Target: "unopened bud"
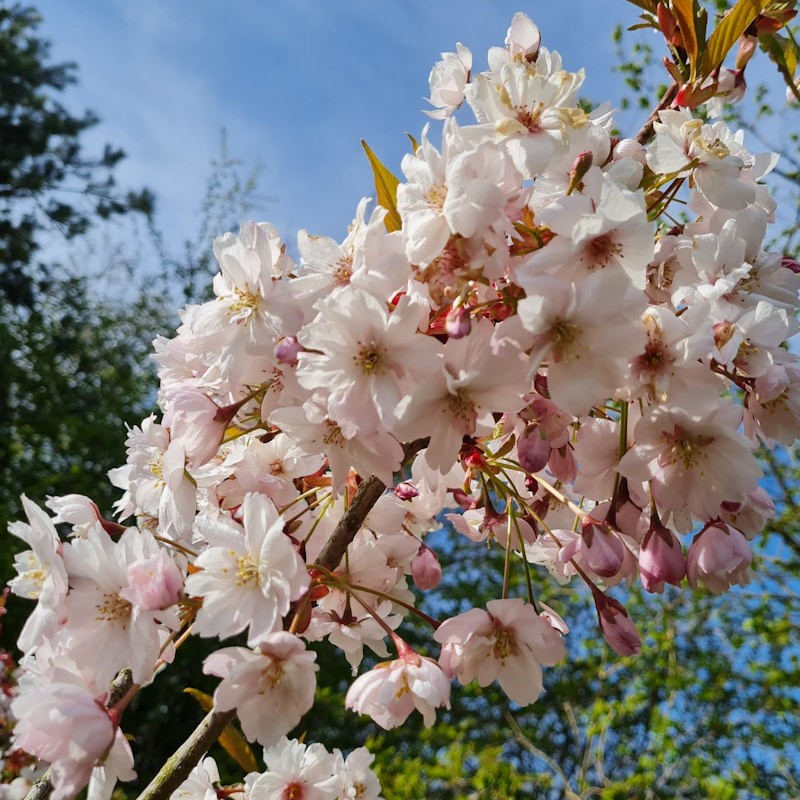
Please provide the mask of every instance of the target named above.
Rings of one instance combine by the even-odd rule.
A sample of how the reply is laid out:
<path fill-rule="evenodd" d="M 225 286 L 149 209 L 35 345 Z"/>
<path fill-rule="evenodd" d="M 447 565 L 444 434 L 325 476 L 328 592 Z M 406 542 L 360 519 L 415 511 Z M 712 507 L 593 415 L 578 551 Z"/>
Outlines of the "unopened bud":
<path fill-rule="evenodd" d="M 607 643 L 618 655 L 625 656 L 638 654 L 641 648 L 641 640 L 635 625 L 622 604 L 618 601 L 603 594 L 599 590 L 594 593 L 594 597 L 600 628 Z"/>
<path fill-rule="evenodd" d="M 667 528 L 657 520 L 651 521 L 651 526 L 644 538 L 639 555 L 639 565 L 641 580 L 646 592 L 662 593 L 666 583 L 679 586 L 686 574 L 686 564 L 681 544 L 674 532 Z"/>
<path fill-rule="evenodd" d="M 394 492 L 397 497 L 402 500 L 408 501 L 420 495 L 417 489 L 411 482 L 401 482 L 395 487 Z"/>
<path fill-rule="evenodd" d="M 471 321 L 469 311 L 462 306 L 458 306 L 454 305 L 448 313 L 445 322 L 445 330 L 450 338 L 459 339 L 469 335 L 471 328 Z"/>
<path fill-rule="evenodd" d="M 736 55 L 735 68 L 742 71 L 755 53 L 757 48 L 757 38 L 745 34 L 740 37 Z"/>
<path fill-rule="evenodd" d="M 581 536 L 582 540 L 581 550 L 584 563 L 597 575 L 604 578 L 609 578 L 617 574 L 623 565 L 625 546 L 617 534 L 604 525 L 589 521 L 583 525 Z"/>
<path fill-rule="evenodd" d="M 566 194 L 569 195 L 576 189 L 581 189 L 583 179 L 593 163 L 593 154 L 591 150 L 586 150 L 579 153 L 573 163 L 569 173 L 569 182 Z"/>
<path fill-rule="evenodd" d="M 792 257 L 788 256 L 784 256 L 781 262 L 781 266 L 788 269 L 797 274 L 800 273 L 800 261 Z"/>
<path fill-rule="evenodd" d="M 275 345 L 274 352 L 276 360 L 280 363 L 292 365 L 297 363 L 299 353 L 303 352 L 304 348 L 295 337 L 288 336 L 283 338 Z"/>
<path fill-rule="evenodd" d="M 433 550 L 423 543 L 419 549 L 411 564 L 411 572 L 415 585 L 422 590 L 431 590 L 437 588 L 441 582 L 442 574 L 442 570 L 438 558 Z"/>
<path fill-rule="evenodd" d="M 544 431 L 540 425 L 534 423 L 526 426 L 517 443 L 517 451 L 519 464 L 527 473 L 537 473 L 546 466 L 550 453 L 550 443 Z"/>

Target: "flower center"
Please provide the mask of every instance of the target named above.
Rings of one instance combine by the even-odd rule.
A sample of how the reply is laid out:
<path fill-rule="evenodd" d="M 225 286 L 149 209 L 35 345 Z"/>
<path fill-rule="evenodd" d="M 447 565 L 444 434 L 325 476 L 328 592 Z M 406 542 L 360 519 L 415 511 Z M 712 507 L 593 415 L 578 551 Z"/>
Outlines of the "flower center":
<path fill-rule="evenodd" d="M 502 662 L 507 658 L 517 653 L 516 641 L 513 632 L 501 628 L 496 631 L 495 636 L 495 642 L 493 648 L 493 652 L 494 658 Z"/>
<path fill-rule="evenodd" d="M 96 621 L 103 621 L 114 622 L 127 619 L 130 615 L 132 604 L 115 593 L 104 593 L 102 601 L 96 606 L 97 610 Z"/>
<path fill-rule="evenodd" d="M 618 256 L 622 254 L 622 249 L 621 245 L 613 240 L 610 233 L 593 239 L 586 245 L 586 253 L 590 269 L 598 266 L 602 268 L 606 267 L 613 256 Z"/>
<path fill-rule="evenodd" d="M 516 118 L 530 133 L 535 133 L 540 131 L 540 122 L 542 111 L 545 105 L 540 102 L 532 109 L 522 106 L 515 107 Z"/>
<path fill-rule="evenodd" d="M 323 444 L 341 447 L 344 443 L 345 439 L 339 426 L 334 422 L 330 420 L 325 420 L 325 433 L 323 436 Z"/>
<path fill-rule="evenodd" d="M 333 273 L 333 280 L 336 287 L 349 285 L 352 274 L 352 256 L 341 256 L 336 263 Z"/>
<path fill-rule="evenodd" d="M 237 566 L 236 583 L 237 586 L 243 586 L 257 581 L 259 574 L 259 570 L 257 566 L 250 555 L 239 557 Z"/>
<path fill-rule="evenodd" d="M 570 356 L 570 352 L 573 346 L 578 339 L 580 334 L 580 328 L 569 321 L 558 318 L 551 327 L 550 333 L 553 349 L 553 356 L 555 361 L 559 362 Z"/>
<path fill-rule="evenodd" d="M 659 459 L 661 466 L 677 463 L 681 463 L 685 472 L 694 468 L 706 457 L 705 449 L 713 442 L 713 437 L 705 436 L 693 436 L 684 431 L 680 425 L 674 425 L 674 433 L 662 432 L 662 439 L 672 447 L 663 457 Z"/>
<path fill-rule="evenodd" d="M 274 690 L 282 681 L 285 674 L 280 661 L 272 661 L 270 665 L 262 671 L 259 681 L 259 687 L 258 694 L 262 695 L 269 691 Z"/>
<path fill-rule="evenodd" d="M 440 184 L 431 186 L 425 196 L 425 200 L 433 207 L 442 210 L 447 196 L 447 186 Z"/>
<path fill-rule="evenodd" d="M 386 349 L 372 341 L 367 344 L 360 343 L 360 349 L 357 355 L 353 357 L 354 362 L 365 374 L 377 373 L 382 372 L 382 359 L 385 354 Z"/>
<path fill-rule="evenodd" d="M 244 291 L 237 289 L 234 292 L 234 298 L 228 305 L 228 309 L 227 314 L 231 316 L 244 312 L 250 313 L 257 309 L 259 300 L 259 296 L 249 291 Z"/>

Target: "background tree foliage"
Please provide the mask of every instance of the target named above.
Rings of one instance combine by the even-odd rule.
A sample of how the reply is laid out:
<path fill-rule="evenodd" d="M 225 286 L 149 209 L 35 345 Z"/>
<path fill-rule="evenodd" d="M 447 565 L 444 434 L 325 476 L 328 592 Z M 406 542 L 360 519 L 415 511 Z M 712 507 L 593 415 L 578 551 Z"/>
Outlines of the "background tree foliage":
<path fill-rule="evenodd" d="M 770 487 L 779 500 L 777 517 L 760 540 L 756 580 L 747 588 L 718 598 L 707 593 L 670 592 L 655 598 L 636 590 L 620 596 L 642 631 L 644 644 L 639 657 L 619 659 L 602 643 L 589 593 L 573 585 L 558 588 L 534 573 L 535 593 L 571 623 L 567 662 L 545 671 L 546 694 L 529 709 L 514 707 L 496 686 L 456 688 L 451 709 L 434 729 L 424 729 L 418 720 L 388 733 L 343 710 L 342 697 L 351 675 L 345 662 L 320 649 L 320 699 L 300 727 L 328 746 L 346 749 L 366 743 L 377 756 L 386 798 L 629 798 L 800 798 L 800 731 L 797 632 L 800 625 L 800 513 L 796 502 L 800 476 L 793 453 L 763 453 Z M 74 77 L 74 67 L 49 64 L 47 46 L 36 34 L 37 14 L 32 9 L 0 4 L 0 307 L 0 526 L 19 516 L 18 492 L 22 489 L 39 503 L 49 494 L 80 492 L 94 497 L 108 514 L 112 499 L 104 472 L 124 461 L 124 420 L 135 424 L 153 406 L 155 385 L 147 357 L 154 334 L 169 328 L 171 306 L 202 298 L 214 269 L 209 250 L 211 238 L 245 215 L 253 198 L 254 176 L 244 178 L 225 148 L 214 162 L 198 237 L 177 256 L 170 253 L 150 213 L 149 224 L 162 270 L 183 297 L 175 297 L 152 281 L 118 301 L 94 291 L 91 270 L 78 275 L 59 265 L 34 263 L 40 238 L 54 228 L 70 239 L 111 214 L 153 210 L 147 194 L 120 195 L 113 184 L 113 167 L 123 155 L 110 147 L 94 161 L 81 155 L 80 135 L 97 121 L 93 114 L 73 118 L 58 102 L 59 93 Z M 187 685 L 212 693 L 215 682 L 200 673 L 205 643 L 194 640 L 180 649 L 175 664 L 126 711 L 126 728 L 134 733 L 140 783 L 123 787 L 133 797 L 203 714 L 194 699 L 180 692 Z M 502 574 L 502 556 L 443 531 L 430 539 L 444 563 L 445 585 L 420 601 L 433 616 L 468 610 L 494 596 Z M 650 106 L 666 75 L 650 66 L 661 58 L 644 40 L 634 44 L 620 29 L 621 74 L 629 89 L 629 114 Z M 763 122 L 783 101 L 754 85 L 747 105 L 734 109 L 740 127 L 769 139 L 770 127 Z M 797 133 L 779 145 L 785 156 L 780 192 L 797 208 Z M 797 217 L 783 220 L 776 248 L 797 254 Z M 2 578 L 10 576 L 10 549 L 17 540 L 0 538 Z M 218 747 L 216 754 L 231 781 L 241 778 L 241 770 Z M 421 628 L 407 639 L 429 640 Z"/>

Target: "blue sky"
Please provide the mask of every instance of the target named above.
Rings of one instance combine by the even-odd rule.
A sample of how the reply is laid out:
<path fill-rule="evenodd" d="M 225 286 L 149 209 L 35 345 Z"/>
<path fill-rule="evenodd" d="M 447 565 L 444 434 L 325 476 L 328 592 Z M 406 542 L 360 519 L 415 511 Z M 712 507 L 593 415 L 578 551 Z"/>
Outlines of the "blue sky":
<path fill-rule="evenodd" d="M 174 245 L 193 235 L 210 159 L 217 154 L 221 127 L 227 128 L 230 153 L 247 162 L 262 162 L 261 191 L 274 200 L 263 203 L 253 216 L 273 222 L 290 242 L 301 228 L 342 239 L 360 196 L 372 194 L 371 176 L 359 142 L 363 137 L 395 172 L 408 146 L 405 130 L 417 136 L 427 119 L 421 112 L 428 92 L 427 76 L 441 51 L 454 50 L 458 40 L 473 50 L 475 70 L 486 69 L 486 49 L 502 43 L 514 11 L 525 10 L 541 28 L 545 45 L 561 52 L 569 69 L 587 68 L 586 97 L 619 102 L 621 79 L 610 72 L 615 61 L 611 33 L 614 23 L 634 24 L 637 9 L 621 2 L 610 7 L 595 0 L 572 0 L 568 7 L 558 3 L 467 0 L 407 0 L 403 3 L 356 0 L 296 0 L 279 4 L 260 0 L 69 0 L 40 0 L 36 4 L 44 18 L 42 33 L 51 40 L 53 59 L 76 61 L 80 83 L 68 93 L 72 110 L 93 109 L 103 120 L 86 140 L 97 151 L 106 141 L 123 148 L 129 156 L 118 171 L 121 184 L 151 187 L 158 196 L 160 221 Z"/>

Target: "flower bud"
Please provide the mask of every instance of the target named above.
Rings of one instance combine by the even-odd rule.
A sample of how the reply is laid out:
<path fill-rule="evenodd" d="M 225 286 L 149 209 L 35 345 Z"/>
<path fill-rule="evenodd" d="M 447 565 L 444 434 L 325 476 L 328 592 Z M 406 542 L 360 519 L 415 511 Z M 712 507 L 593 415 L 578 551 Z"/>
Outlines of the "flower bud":
<path fill-rule="evenodd" d="M 299 353 L 303 352 L 304 348 L 295 337 L 288 336 L 283 338 L 275 345 L 274 352 L 274 356 L 279 363 L 293 365 L 297 363 Z"/>
<path fill-rule="evenodd" d="M 742 35 L 739 40 L 736 54 L 735 65 L 736 70 L 744 70 L 745 67 L 755 53 L 757 48 L 757 37 L 745 35 Z"/>
<path fill-rule="evenodd" d="M 686 574 L 686 565 L 680 541 L 675 534 L 655 519 L 644 538 L 639 555 L 639 566 L 642 584 L 647 592 L 662 593 L 667 582 L 678 587 Z"/>
<path fill-rule="evenodd" d="M 609 646 L 620 656 L 637 655 L 641 648 L 641 639 L 634 623 L 621 603 L 597 590 L 593 593 L 601 631 Z"/>
<path fill-rule="evenodd" d="M 800 273 L 800 261 L 790 256 L 787 255 L 782 258 L 781 265 L 783 267 L 789 269 L 796 274 Z"/>
<path fill-rule="evenodd" d="M 448 313 L 445 322 L 445 331 L 451 338 L 456 339 L 463 338 L 469 334 L 471 330 L 471 321 L 469 311 L 462 306 L 458 306 L 454 305 Z"/>
<path fill-rule="evenodd" d="M 535 422 L 526 426 L 517 443 L 517 451 L 519 464 L 527 473 L 537 473 L 546 466 L 550 453 L 550 443 L 542 427 Z"/>
<path fill-rule="evenodd" d="M 154 556 L 132 562 L 127 569 L 128 585 L 118 592 L 120 596 L 142 609 L 148 611 L 162 610 L 177 603 L 183 591 L 183 581 L 179 568 L 162 549 Z"/>
<path fill-rule="evenodd" d="M 625 546 L 617 534 L 603 525 L 590 521 L 583 525 L 581 537 L 582 541 L 581 550 L 584 563 L 600 577 L 608 578 L 617 574 L 623 565 Z"/>
<path fill-rule="evenodd" d="M 442 574 L 441 566 L 437 556 L 433 550 L 423 543 L 419 549 L 411 564 L 411 572 L 415 585 L 422 590 L 429 590 L 437 588 L 441 582 Z"/>
<path fill-rule="evenodd" d="M 573 163 L 569 172 L 569 182 L 566 194 L 569 195 L 576 189 L 580 189 L 583 179 L 593 163 L 593 154 L 591 150 L 586 150 L 579 153 Z"/>
<path fill-rule="evenodd" d="M 402 500 L 408 501 L 420 495 L 417 489 L 411 482 L 405 481 L 400 483 L 395 487 L 394 492 L 397 497 Z"/>

